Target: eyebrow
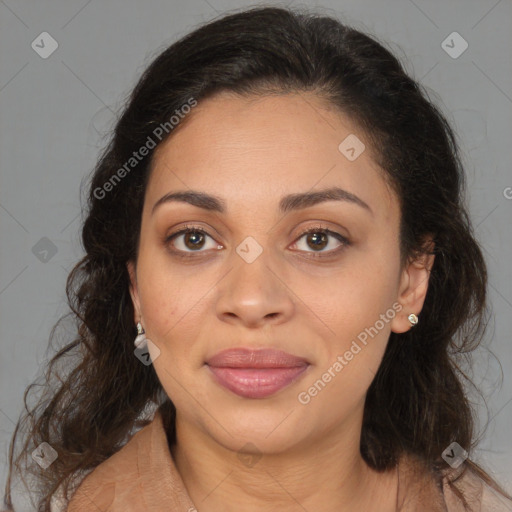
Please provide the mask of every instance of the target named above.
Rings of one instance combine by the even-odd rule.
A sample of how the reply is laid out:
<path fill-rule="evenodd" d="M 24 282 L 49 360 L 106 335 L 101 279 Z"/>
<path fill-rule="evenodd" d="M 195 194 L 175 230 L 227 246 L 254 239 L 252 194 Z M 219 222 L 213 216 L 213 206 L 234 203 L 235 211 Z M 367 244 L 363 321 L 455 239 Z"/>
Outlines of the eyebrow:
<path fill-rule="evenodd" d="M 333 187 L 313 192 L 297 193 L 287 195 L 282 198 L 279 203 L 279 211 L 283 214 L 313 206 L 326 201 L 343 201 L 358 205 L 373 215 L 373 213 L 369 205 L 357 196 L 345 190 L 338 187 Z M 165 203 L 174 202 L 180 202 L 187 203 L 206 210 L 221 213 L 225 213 L 227 209 L 225 201 L 220 197 L 211 195 L 203 192 L 191 190 L 192 191 L 180 191 L 168 193 L 162 197 L 153 205 L 151 216 L 158 207 Z"/>

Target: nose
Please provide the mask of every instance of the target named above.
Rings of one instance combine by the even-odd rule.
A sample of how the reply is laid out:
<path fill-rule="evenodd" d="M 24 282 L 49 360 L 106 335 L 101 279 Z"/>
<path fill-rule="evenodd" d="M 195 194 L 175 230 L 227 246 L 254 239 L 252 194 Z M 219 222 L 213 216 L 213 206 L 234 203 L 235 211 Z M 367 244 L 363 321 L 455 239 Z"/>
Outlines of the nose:
<path fill-rule="evenodd" d="M 217 290 L 216 310 L 218 316 L 222 321 L 234 324 L 240 324 L 248 328 L 257 328 L 269 324 L 275 325 L 285 322 L 292 317 L 295 307 L 292 291 L 286 281 L 285 272 L 280 270 L 279 266 L 270 262 L 265 250 L 250 264 L 235 254 L 233 258 L 233 268 L 219 283 Z"/>

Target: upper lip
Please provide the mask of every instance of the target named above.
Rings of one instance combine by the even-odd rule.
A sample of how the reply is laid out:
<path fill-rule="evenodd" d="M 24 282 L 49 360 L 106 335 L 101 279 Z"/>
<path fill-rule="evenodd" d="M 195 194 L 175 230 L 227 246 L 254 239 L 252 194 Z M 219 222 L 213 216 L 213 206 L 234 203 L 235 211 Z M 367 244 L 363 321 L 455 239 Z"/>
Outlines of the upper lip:
<path fill-rule="evenodd" d="M 242 368 L 285 368 L 305 366 L 310 363 L 304 358 L 299 357 L 280 350 L 268 348 L 260 349 L 235 348 L 233 349 L 227 349 L 217 353 L 205 362 L 210 366 L 219 367 Z"/>

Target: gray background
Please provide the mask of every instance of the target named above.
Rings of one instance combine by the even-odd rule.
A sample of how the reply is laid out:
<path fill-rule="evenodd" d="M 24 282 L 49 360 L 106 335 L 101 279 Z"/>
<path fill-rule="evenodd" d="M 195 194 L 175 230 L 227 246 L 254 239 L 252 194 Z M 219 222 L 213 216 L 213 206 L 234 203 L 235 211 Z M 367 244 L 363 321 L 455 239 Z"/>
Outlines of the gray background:
<path fill-rule="evenodd" d="M 22 406 L 23 390 L 42 373 L 53 352 L 47 350 L 51 328 L 67 309 L 64 292 L 66 275 L 82 254 L 79 241 L 81 210 L 80 183 L 92 169 L 119 108 L 144 68 L 161 49 L 202 23 L 231 10 L 257 4 L 239 1 L 211 0 L 173 1 L 99 0 L 47 1 L 0 0 L 0 170 L 0 238 L 0 485 L 5 485 L 8 443 Z M 511 145 L 512 123 L 512 4 L 511 0 L 434 1 L 410 0 L 380 1 L 341 0 L 288 4 L 306 6 L 337 17 L 380 38 L 403 61 L 409 73 L 421 81 L 459 133 L 468 179 L 467 203 L 490 270 L 489 298 L 495 312 L 483 347 L 477 352 L 474 380 L 484 391 L 489 409 L 489 418 L 479 399 L 482 422 L 491 421 L 474 456 L 512 492 L 512 353 L 511 220 L 512 204 Z M 56 51 L 44 60 L 30 45 L 45 30 L 59 43 Z M 468 42 L 468 49 L 457 58 L 451 57 L 441 44 L 455 30 Z M 459 41 L 447 39 L 454 52 L 461 48 Z M 500 362 L 504 377 L 500 381 Z"/>

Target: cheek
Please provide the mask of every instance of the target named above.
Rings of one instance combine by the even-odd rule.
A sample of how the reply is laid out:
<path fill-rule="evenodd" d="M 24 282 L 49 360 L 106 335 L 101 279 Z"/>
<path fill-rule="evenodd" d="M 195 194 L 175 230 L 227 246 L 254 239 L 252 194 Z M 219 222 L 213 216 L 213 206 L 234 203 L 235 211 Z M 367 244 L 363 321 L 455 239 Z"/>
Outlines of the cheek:
<path fill-rule="evenodd" d="M 357 336 L 362 330 L 373 325 L 391 306 L 396 297 L 395 269 L 389 263 L 391 259 L 370 258 L 361 254 L 356 256 L 327 275 L 313 277 L 302 274 L 293 277 L 292 289 L 296 295 L 305 306 L 305 314 L 317 323 L 324 334 L 334 341 L 338 340 L 341 349 L 351 339 Z"/>
<path fill-rule="evenodd" d="M 152 248 L 141 252 L 139 256 L 138 281 L 142 315 L 155 339 L 165 340 L 188 324 L 201 307 L 202 299 L 211 287 L 208 283 L 208 279 L 201 279 L 199 272 L 173 262 L 163 249 Z"/>
<path fill-rule="evenodd" d="M 178 320 L 179 316 L 179 303 L 178 299 L 180 292 L 175 283 L 172 288 L 167 283 L 166 278 L 153 279 L 151 274 L 144 279 L 144 277 L 140 278 L 139 290 L 141 302 L 142 315 L 144 320 L 148 327 L 146 331 L 157 340 L 162 340 L 167 332 L 171 331 Z"/>
<path fill-rule="evenodd" d="M 391 330 L 391 321 L 397 315 L 393 305 L 396 299 L 395 275 L 398 269 L 392 257 L 383 254 L 365 255 L 356 256 L 344 269 L 333 272 L 331 276 L 316 281 L 317 286 L 311 286 L 311 281 L 303 279 L 302 284 L 297 280 L 297 293 L 306 305 L 304 312 L 318 328 L 324 341 L 322 350 L 318 352 L 318 367 L 308 385 L 318 382 L 317 391 L 325 386 L 328 390 L 319 401 L 349 402 L 353 405 L 363 398 L 382 360 Z"/>
<path fill-rule="evenodd" d="M 382 321 L 376 327 L 374 318 L 368 321 L 369 327 L 360 328 L 364 323 L 359 321 L 359 326 L 354 323 L 339 325 L 340 332 L 345 333 L 332 343 L 327 342 L 327 356 L 318 362 L 316 370 L 300 389 L 297 398 L 300 404 L 314 404 L 311 413 L 315 412 L 328 424 L 335 424 L 358 409 L 364 401 L 369 387 L 375 376 L 381 363 L 385 351 L 390 330 L 389 323 Z"/>
<path fill-rule="evenodd" d="M 184 271 L 167 259 L 158 256 L 153 258 L 140 258 L 140 265 L 138 277 L 142 317 L 146 325 L 147 336 L 158 348 L 160 352 L 154 360 L 155 369 L 164 387 L 168 393 L 181 391 L 177 382 L 185 382 L 191 369 L 199 369 L 203 364 L 204 355 L 201 340 L 205 339 L 205 327 L 208 321 L 205 309 L 211 306 L 209 299 L 213 284 L 218 281 L 218 274 L 206 276 L 190 267 Z"/>

